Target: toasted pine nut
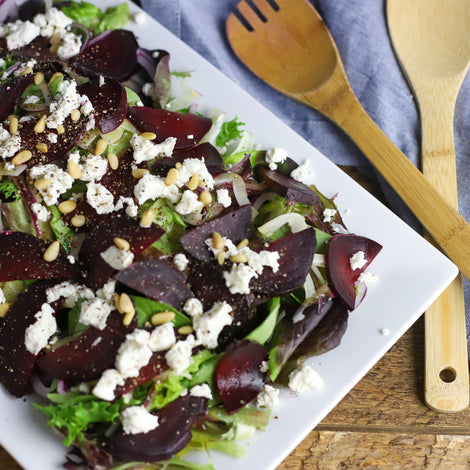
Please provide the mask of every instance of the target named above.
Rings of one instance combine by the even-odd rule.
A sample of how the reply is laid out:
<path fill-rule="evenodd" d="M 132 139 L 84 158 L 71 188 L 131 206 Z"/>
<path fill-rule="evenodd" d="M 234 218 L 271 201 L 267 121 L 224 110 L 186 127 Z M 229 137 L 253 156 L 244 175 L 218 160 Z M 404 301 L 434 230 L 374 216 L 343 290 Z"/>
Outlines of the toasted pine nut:
<path fill-rule="evenodd" d="M 181 162 L 180 162 L 176 162 L 175 164 L 175 168 L 179 170 L 180 168 L 181 170 L 182 164 Z"/>
<path fill-rule="evenodd" d="M 71 176 L 75 179 L 80 179 L 82 176 L 82 171 L 80 167 L 75 161 L 71 160 L 69 160 L 67 166 L 67 170 L 70 175 Z"/>
<path fill-rule="evenodd" d="M 46 114 L 42 115 L 40 119 L 39 119 L 34 127 L 34 132 L 36 133 L 40 133 L 44 132 L 46 125 Z"/>
<path fill-rule="evenodd" d="M 233 255 L 229 258 L 231 262 L 236 263 L 246 263 L 248 260 L 247 256 L 244 254 L 236 254 L 238 255 Z"/>
<path fill-rule="evenodd" d="M 34 187 L 38 190 L 46 190 L 49 185 L 50 185 L 52 181 L 50 179 L 46 178 L 41 178 L 43 179 L 39 179 L 34 182 Z"/>
<path fill-rule="evenodd" d="M 58 257 L 60 249 L 60 242 L 59 240 L 55 240 L 55 241 L 51 243 L 45 251 L 43 255 L 43 259 L 47 262 L 51 262 L 55 260 Z"/>
<path fill-rule="evenodd" d="M 51 54 L 56 55 L 59 48 L 59 44 L 53 44 L 49 49 Z"/>
<path fill-rule="evenodd" d="M 107 155 L 108 162 L 110 167 L 112 170 L 116 170 L 119 166 L 119 160 L 116 154 L 111 152 L 110 151 Z"/>
<path fill-rule="evenodd" d="M 149 140 L 154 140 L 156 138 L 156 134 L 152 132 L 143 132 L 139 135 L 142 137 Z"/>
<path fill-rule="evenodd" d="M 175 168 L 171 168 L 168 172 L 165 180 L 165 184 L 168 186 L 170 186 L 175 183 L 179 175 L 179 170 L 178 170 Z"/>
<path fill-rule="evenodd" d="M 149 173 L 150 172 L 146 169 L 140 168 L 135 168 L 137 169 L 132 170 L 132 174 L 133 178 L 138 179 L 142 178 L 145 174 Z"/>
<path fill-rule="evenodd" d="M 42 142 L 39 143 L 35 145 L 37 146 L 35 146 L 37 150 L 43 153 L 46 153 L 48 151 L 48 147 L 46 143 Z"/>
<path fill-rule="evenodd" d="M 64 133 L 65 131 L 65 129 L 63 125 L 59 124 L 57 127 L 57 132 L 59 135 Z"/>
<path fill-rule="evenodd" d="M 45 77 L 43 72 L 40 71 L 36 73 L 34 79 L 34 83 L 37 85 L 39 85 L 44 81 Z"/>
<path fill-rule="evenodd" d="M 225 245 L 223 238 L 218 232 L 214 232 L 212 238 L 213 247 L 218 250 L 223 249 Z"/>
<path fill-rule="evenodd" d="M 248 246 L 249 242 L 249 240 L 245 238 L 246 239 L 241 240 L 237 246 L 238 249 L 240 249 Z"/>
<path fill-rule="evenodd" d="M 13 116 L 10 118 L 9 129 L 10 134 L 16 134 L 18 130 L 18 118 L 17 116 Z"/>
<path fill-rule="evenodd" d="M 49 83 L 53 82 L 56 78 L 63 78 L 63 74 L 61 72 L 58 72 L 54 73 L 51 77 L 49 81 Z"/>
<path fill-rule="evenodd" d="M 117 248 L 121 250 L 126 250 L 126 251 L 130 249 L 130 245 L 128 241 L 119 237 L 115 237 L 114 240 L 114 242 Z"/>
<path fill-rule="evenodd" d="M 127 293 L 123 293 L 120 295 L 119 304 L 120 308 L 123 313 L 126 313 L 135 312 L 134 304 L 133 303 L 131 299 Z"/>
<path fill-rule="evenodd" d="M 141 218 L 140 225 L 142 227 L 150 227 L 153 222 L 154 215 L 152 210 L 151 209 L 147 209 L 143 214 Z"/>
<path fill-rule="evenodd" d="M 101 138 L 99 138 L 96 144 L 95 151 L 94 155 L 98 156 L 103 154 L 107 148 L 107 143 L 105 139 Z"/>
<path fill-rule="evenodd" d="M 4 318 L 6 315 L 10 307 L 10 303 L 6 302 L 1 304 L 0 305 L 0 318 Z"/>
<path fill-rule="evenodd" d="M 21 75 L 25 75 L 32 74 L 33 72 L 33 71 L 32 67 L 29 66 L 25 68 L 21 74 Z"/>
<path fill-rule="evenodd" d="M 192 176 L 190 180 L 186 185 L 189 190 L 196 190 L 199 184 L 199 175 L 196 174 Z"/>
<path fill-rule="evenodd" d="M 71 220 L 71 224 L 75 227 L 82 227 L 86 222 L 86 218 L 84 215 L 80 214 L 73 216 Z"/>
<path fill-rule="evenodd" d="M 190 325 L 186 325 L 182 326 L 177 330 L 179 334 L 185 335 L 189 335 L 190 334 L 194 331 L 192 326 Z"/>
<path fill-rule="evenodd" d="M 212 196 L 210 192 L 208 191 L 202 191 L 199 196 L 199 201 L 203 203 L 203 204 L 207 206 L 207 205 L 211 204 L 212 200 Z"/>
<path fill-rule="evenodd" d="M 123 323 L 124 326 L 128 326 L 131 324 L 136 312 L 134 310 L 131 312 L 127 312 L 124 314 Z"/>
<path fill-rule="evenodd" d="M 176 316 L 174 312 L 170 311 L 162 311 L 164 312 L 160 312 L 153 314 L 150 320 L 152 325 L 156 326 L 159 325 L 172 321 L 175 317 Z"/>
<path fill-rule="evenodd" d="M 72 121 L 76 122 L 80 119 L 81 115 L 80 111 L 78 109 L 73 109 L 70 115 L 72 120 Z"/>
<path fill-rule="evenodd" d="M 121 311 L 120 304 L 120 295 L 118 293 L 114 293 L 113 296 L 114 303 L 119 313 L 124 313 Z"/>
<path fill-rule="evenodd" d="M 58 33 L 56 33 L 51 36 L 49 41 L 52 45 L 56 44 L 60 44 L 61 38 L 60 34 Z"/>
<path fill-rule="evenodd" d="M 225 261 L 225 253 L 222 251 L 220 251 L 217 255 L 217 260 L 219 265 L 223 265 Z"/>
<path fill-rule="evenodd" d="M 15 165 L 20 165 L 28 161 L 32 158 L 32 152 L 28 150 L 24 150 L 19 152 L 12 158 L 11 162 Z"/>
<path fill-rule="evenodd" d="M 59 211 L 63 214 L 67 214 L 72 212 L 76 209 L 77 205 L 76 201 L 72 199 L 61 202 L 58 206 Z"/>

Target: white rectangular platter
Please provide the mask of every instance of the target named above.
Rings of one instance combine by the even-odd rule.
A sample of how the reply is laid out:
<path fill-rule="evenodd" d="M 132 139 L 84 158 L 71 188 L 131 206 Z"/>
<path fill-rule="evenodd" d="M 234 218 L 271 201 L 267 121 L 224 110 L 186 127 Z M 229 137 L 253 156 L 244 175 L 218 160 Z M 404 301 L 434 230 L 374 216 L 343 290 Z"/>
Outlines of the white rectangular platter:
<path fill-rule="evenodd" d="M 135 32 L 141 45 L 149 49 L 165 49 L 171 53 L 170 65 L 173 71 L 193 71 L 191 84 L 203 94 L 199 110 L 217 108 L 227 113 L 227 120 L 237 116 L 255 136 L 255 142 L 266 148 L 278 146 L 286 149 L 292 158 L 300 162 L 308 158 L 313 171 L 312 182 L 328 197 L 338 194 L 336 201 L 349 231 L 374 239 L 385 247 L 368 269 L 379 276 L 380 282 L 370 287 L 365 300 L 350 316 L 349 325 L 340 347 L 309 362 L 325 381 L 323 387 L 298 397 L 288 390 L 281 391 L 281 400 L 266 431 L 258 433 L 246 443 L 248 451 L 245 457 L 238 459 L 213 453 L 214 464 L 217 470 L 247 470 L 273 470 L 327 414 L 386 352 L 437 297 L 457 274 L 457 269 L 451 262 L 324 156 L 203 58 L 147 15 L 142 23 L 127 26 Z M 65 449 L 51 429 L 47 428 L 45 417 L 31 406 L 30 400 L 13 399 L 0 387 L 0 442 L 26 470 L 60 470 L 65 459 Z M 101 0 L 96 3 L 101 7 L 116 5 L 116 0 Z M 194 457 L 202 462 L 206 460 L 206 455 Z M 137 6 L 130 4 L 132 12 L 140 11 Z M 381 334 L 382 329 L 390 330 L 388 335 Z"/>

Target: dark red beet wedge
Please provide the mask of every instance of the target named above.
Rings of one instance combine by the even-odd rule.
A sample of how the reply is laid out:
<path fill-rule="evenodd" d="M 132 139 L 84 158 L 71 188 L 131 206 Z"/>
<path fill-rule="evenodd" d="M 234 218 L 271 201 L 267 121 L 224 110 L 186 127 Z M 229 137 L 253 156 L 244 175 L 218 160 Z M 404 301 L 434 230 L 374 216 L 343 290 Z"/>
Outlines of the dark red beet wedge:
<path fill-rule="evenodd" d="M 127 461 L 158 462 L 168 459 L 184 448 L 192 438 L 191 429 L 193 425 L 204 419 L 208 410 L 208 399 L 188 395 L 178 398 L 156 413 L 160 424 L 153 430 L 145 433 L 127 435 L 122 432 L 115 433 L 109 439 L 105 448 L 117 459 Z"/>
<path fill-rule="evenodd" d="M 266 250 L 279 252 L 279 267 L 277 272 L 273 272 L 271 268 L 265 268 L 260 276 L 253 278 L 250 284 L 251 291 L 272 295 L 283 295 L 294 291 L 303 285 L 312 263 L 316 245 L 316 240 L 314 228 L 309 228 L 299 232 L 285 236 L 269 244 Z"/>
<path fill-rule="evenodd" d="M 30 391 L 30 381 L 37 356 L 27 350 L 25 344 L 25 335 L 26 329 L 36 321 L 35 315 L 41 308 L 42 304 L 47 301 L 46 290 L 56 284 L 56 281 L 38 281 L 30 286 L 27 291 L 20 295 L 10 308 L 1 325 L 0 330 L 0 381 L 11 394 L 18 397 L 22 396 Z"/>
<path fill-rule="evenodd" d="M 180 237 L 180 242 L 184 249 L 192 256 L 200 261 L 208 262 L 214 257 L 205 244 L 206 239 L 211 238 L 214 232 L 218 232 L 221 236 L 229 238 L 236 244 L 242 240 L 249 237 L 252 224 L 253 209 L 249 204 L 210 221 L 205 224 L 195 228 Z"/>
<path fill-rule="evenodd" d="M 268 357 L 268 352 L 265 347 L 258 343 L 248 340 L 240 340 L 240 341 L 230 344 L 223 356 L 217 364 L 215 373 L 218 392 L 224 407 L 229 414 L 232 414 L 247 404 L 256 397 L 263 387 L 265 382 L 265 376 L 261 371 L 262 362 L 266 361 Z"/>
<path fill-rule="evenodd" d="M 78 88 L 78 93 L 87 95 L 93 105 L 95 112 L 95 118 L 96 124 L 100 131 L 105 134 L 111 132 L 121 125 L 126 115 L 127 107 L 127 96 L 124 88 L 119 81 L 109 78 L 105 79 L 103 84 L 100 85 L 100 80 L 97 78 L 93 78 L 89 81 Z"/>
<path fill-rule="evenodd" d="M 120 213 L 111 216 L 101 223 L 92 229 L 83 243 L 79 253 L 79 259 L 87 274 L 85 281 L 89 287 L 97 288 L 101 287 L 117 272 L 99 255 L 114 244 L 114 237 L 120 237 L 129 242 L 132 253 L 137 256 L 163 235 L 164 231 L 154 223 L 149 227 L 141 227 L 139 221 Z"/>
<path fill-rule="evenodd" d="M 59 279 L 57 278 L 69 279 L 78 274 L 78 269 L 68 261 L 67 256 L 64 250 L 60 249 L 59 255 L 54 261 L 48 262 L 44 260 L 43 255 L 50 243 L 24 232 L 7 232 L 0 234 L 0 282 L 4 282 L 16 280 L 45 279 Z"/>
<path fill-rule="evenodd" d="M 137 66 L 137 53 L 138 45 L 135 37 L 132 32 L 125 30 L 109 30 L 91 40 L 85 50 L 71 59 L 70 64 L 81 73 L 85 75 L 100 75 L 121 81 L 125 80 L 131 76 Z"/>
<path fill-rule="evenodd" d="M 174 167 L 177 162 L 182 162 L 188 158 L 204 159 L 205 164 L 209 172 L 214 176 L 224 171 L 224 164 L 219 152 L 209 141 L 195 146 L 184 149 L 175 150 L 171 157 L 164 157 L 156 160 L 152 168 L 153 172 L 161 176 L 165 176 L 172 167 Z"/>
<path fill-rule="evenodd" d="M 74 384 L 99 378 L 104 370 L 113 366 L 117 352 L 126 335 L 138 326 L 136 317 L 129 326 L 123 326 L 123 316 L 116 311 L 112 311 L 109 316 L 106 327 L 102 330 L 90 326 L 81 335 L 65 344 L 49 350 L 37 359 L 37 366 L 45 379 L 62 379 L 68 384 Z"/>
<path fill-rule="evenodd" d="M 351 234 L 335 234 L 329 242 L 328 249 L 326 256 L 326 268 L 329 282 L 332 289 L 339 297 L 341 297 L 348 307 L 352 309 L 356 308 L 356 282 L 361 273 L 365 270 L 382 248 L 380 244 L 372 240 L 362 236 Z M 360 251 L 364 252 L 366 262 L 363 267 L 353 270 L 350 261 L 352 256 Z"/>
<path fill-rule="evenodd" d="M 2 122 L 11 114 L 12 114 L 17 101 L 29 84 L 33 82 L 34 78 L 34 74 L 26 74 L 8 81 L 0 85 L 0 122 Z"/>
<path fill-rule="evenodd" d="M 168 262 L 160 259 L 150 259 L 135 263 L 129 267 L 117 273 L 114 277 L 118 281 L 142 294 L 146 297 L 169 305 L 180 311 L 186 300 L 194 296 L 186 284 L 185 276 Z"/>
<path fill-rule="evenodd" d="M 132 175 L 132 171 L 134 162 L 132 150 L 129 150 L 119 157 L 119 165 L 117 169 L 107 171 L 100 181 L 100 183 L 108 189 L 112 193 L 116 200 L 118 200 L 120 196 L 133 198 L 134 194 L 134 185 L 136 184 L 136 180 Z"/>
<path fill-rule="evenodd" d="M 289 176 L 285 175 L 262 166 L 260 166 L 259 171 L 262 179 L 271 190 L 286 198 L 287 200 L 314 206 L 320 204 L 320 199 L 307 185 L 295 180 Z"/>
<path fill-rule="evenodd" d="M 128 107 L 127 116 L 129 120 L 136 128 L 142 132 L 152 132 L 156 134 L 156 141 L 161 142 L 170 137 L 176 137 L 175 149 L 178 149 L 195 146 L 209 130 L 212 125 L 212 120 L 209 118 L 190 113 L 183 113 L 140 106 Z"/>

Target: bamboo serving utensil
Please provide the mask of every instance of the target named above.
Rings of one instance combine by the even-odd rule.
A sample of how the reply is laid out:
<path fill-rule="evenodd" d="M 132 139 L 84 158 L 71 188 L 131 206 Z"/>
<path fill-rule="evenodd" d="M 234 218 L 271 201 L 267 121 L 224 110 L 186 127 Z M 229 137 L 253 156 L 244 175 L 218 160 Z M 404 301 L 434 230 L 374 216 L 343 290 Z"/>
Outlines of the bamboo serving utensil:
<path fill-rule="evenodd" d="M 460 215 L 439 193 L 422 174 L 376 125 L 363 109 L 351 88 L 334 41 L 318 13 L 307 0 L 275 0 L 277 6 L 273 9 L 272 0 L 252 0 L 262 17 L 244 0 L 237 4 L 238 13 L 229 14 L 226 24 L 228 39 L 234 51 L 243 63 L 260 78 L 280 92 L 321 112 L 347 133 L 400 196 L 447 255 L 460 269 L 465 276 L 470 280 L 470 226 Z M 250 29 L 245 26 L 245 22 L 249 23 Z"/>
<path fill-rule="evenodd" d="M 424 175 L 454 208 L 458 208 L 456 167 L 453 134 L 454 111 L 457 96 L 470 64 L 470 2 L 466 0 L 387 0 L 387 16 L 390 34 L 395 51 L 417 99 L 420 112 L 422 132 L 422 170 Z M 469 403 L 469 380 L 464 299 L 461 274 L 456 278 L 425 314 L 425 373 L 424 394 L 427 405 L 432 409 L 443 412 L 455 412 L 465 409 Z"/>

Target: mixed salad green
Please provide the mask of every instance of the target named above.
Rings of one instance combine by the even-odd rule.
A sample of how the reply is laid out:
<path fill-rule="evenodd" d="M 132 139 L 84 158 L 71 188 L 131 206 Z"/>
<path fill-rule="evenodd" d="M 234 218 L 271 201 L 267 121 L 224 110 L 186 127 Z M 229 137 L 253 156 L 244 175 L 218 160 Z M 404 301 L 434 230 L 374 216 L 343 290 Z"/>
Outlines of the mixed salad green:
<path fill-rule="evenodd" d="M 309 178 L 308 161 L 299 165 L 281 148 L 259 149 L 240 118 L 224 121 L 223 114 L 207 117 L 197 112 L 197 94 L 190 88 L 190 72 L 170 70 L 170 55 L 164 49 L 146 50 L 124 26 L 132 20 L 127 3 L 103 11 L 88 2 L 28 3 L 19 8 L 11 0 L 0 4 L 0 131 L 0 382 L 17 398 L 34 392 L 37 405 L 68 446 L 66 468 L 163 469 L 175 468 L 212 469 L 212 462 L 202 465 L 184 459 L 191 450 L 220 451 L 238 457 L 247 451 L 240 441 L 266 426 L 283 386 L 301 394 L 321 384 L 321 379 L 305 359 L 337 347 L 346 329 L 349 314 L 363 298 L 366 284 L 374 277 L 364 271 L 381 249 L 378 243 L 347 231 L 334 202 L 304 182 Z M 175 83 L 183 92 L 175 95 Z"/>

